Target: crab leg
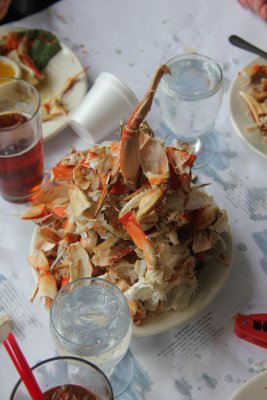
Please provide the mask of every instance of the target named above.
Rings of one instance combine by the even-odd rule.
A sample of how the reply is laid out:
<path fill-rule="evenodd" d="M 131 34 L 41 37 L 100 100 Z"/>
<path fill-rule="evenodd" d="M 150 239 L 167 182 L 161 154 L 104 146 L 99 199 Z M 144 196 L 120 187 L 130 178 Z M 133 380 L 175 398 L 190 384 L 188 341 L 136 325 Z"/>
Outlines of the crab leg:
<path fill-rule="evenodd" d="M 38 284 L 31 298 L 31 301 L 33 301 L 37 293 L 40 297 L 44 297 L 45 299 L 45 306 L 48 310 L 53 300 L 53 299 L 58 291 L 58 290 L 55 278 L 53 274 L 49 271 L 44 271 L 40 273 L 39 280 Z"/>
<path fill-rule="evenodd" d="M 102 191 L 102 194 L 99 201 L 95 212 L 95 217 L 101 208 L 104 202 L 106 197 L 110 190 L 111 186 L 111 184 L 115 183 L 115 179 L 118 175 L 119 171 L 119 160 L 118 158 L 114 160 L 114 164 L 112 170 L 109 172 L 105 178 L 105 184 Z"/>
<path fill-rule="evenodd" d="M 143 251 L 147 266 L 147 270 L 151 270 L 156 268 L 158 263 L 158 257 L 157 252 L 151 241 L 145 234 L 131 211 L 128 211 L 119 218 L 120 221 L 131 238 L 137 247 Z"/>
<path fill-rule="evenodd" d="M 126 184 L 135 184 L 138 174 L 140 166 L 140 153 L 139 132 L 139 128 L 144 119 L 151 108 L 155 92 L 163 75 L 166 74 L 170 74 L 170 70 L 167 65 L 162 65 L 156 72 L 153 81 L 144 98 L 135 109 L 129 118 L 127 123 L 122 128 L 120 150 L 120 169 Z"/>
<path fill-rule="evenodd" d="M 165 151 L 169 161 L 170 173 L 170 185 L 175 189 L 180 188 L 185 194 L 189 193 L 191 186 L 192 174 L 191 169 L 193 165 L 196 158 L 195 154 L 191 154 L 190 149 L 176 149 L 172 147 L 167 147 Z"/>
<path fill-rule="evenodd" d="M 149 111 L 150 111 L 155 92 L 161 79 L 164 74 L 170 74 L 170 71 L 167 65 L 161 65 L 156 72 L 153 81 L 144 98 L 135 109 L 129 118 L 127 124 L 122 126 L 121 131 L 120 152 L 119 157 L 115 159 L 112 171 L 107 175 L 105 185 L 95 213 L 96 216 L 103 204 L 106 197 L 110 190 L 111 185 L 115 183 L 117 177 L 120 169 L 126 184 L 134 185 L 136 181 L 141 163 L 139 135 L 140 135 L 139 130 L 140 125 L 143 121 Z"/>
<path fill-rule="evenodd" d="M 142 170 L 145 176 L 146 176 L 151 187 L 142 197 L 139 201 L 139 205 L 136 217 L 137 221 L 141 221 L 161 203 L 165 197 L 169 184 L 169 176 L 170 178 L 168 159 L 163 147 L 160 143 L 153 138 L 149 137 L 140 151 L 140 161 Z"/>

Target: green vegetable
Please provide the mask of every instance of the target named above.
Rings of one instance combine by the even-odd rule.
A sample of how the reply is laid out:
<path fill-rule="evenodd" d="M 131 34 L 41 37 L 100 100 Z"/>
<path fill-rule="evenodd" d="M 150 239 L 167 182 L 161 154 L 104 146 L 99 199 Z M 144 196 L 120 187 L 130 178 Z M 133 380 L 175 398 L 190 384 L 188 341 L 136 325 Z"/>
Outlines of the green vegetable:
<path fill-rule="evenodd" d="M 39 70 L 43 70 L 51 59 L 61 50 L 61 46 L 58 40 L 55 35 L 50 32 L 44 30 L 34 29 L 33 30 L 23 31 L 18 33 L 19 37 L 23 38 L 27 37 L 28 49 L 28 53 L 30 57 L 36 66 Z"/>

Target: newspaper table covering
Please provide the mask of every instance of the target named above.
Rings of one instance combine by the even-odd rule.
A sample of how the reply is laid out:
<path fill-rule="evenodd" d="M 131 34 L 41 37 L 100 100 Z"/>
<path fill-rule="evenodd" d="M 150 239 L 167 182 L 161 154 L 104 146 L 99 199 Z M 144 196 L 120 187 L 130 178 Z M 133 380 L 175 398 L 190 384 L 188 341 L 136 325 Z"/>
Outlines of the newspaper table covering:
<path fill-rule="evenodd" d="M 20 21 L 20 25 L 29 28 L 40 27 L 52 30 L 57 37 L 75 52 L 85 66 L 89 66 L 88 75 L 92 82 L 99 73 L 105 70 L 115 74 L 127 83 L 140 99 L 156 67 L 171 57 L 182 52 L 196 50 L 217 60 L 223 68 L 225 96 L 212 136 L 217 154 L 207 166 L 195 171 L 199 183 L 211 183 L 207 190 L 228 213 L 233 243 L 233 262 L 231 272 L 222 290 L 213 302 L 199 314 L 182 325 L 159 335 L 133 338 L 130 347 L 134 365 L 133 379 L 126 392 L 121 395 L 120 399 L 166 399 L 171 398 L 201 400 L 215 398 L 220 400 L 229 398 L 241 384 L 267 368 L 267 350 L 237 338 L 234 333 L 234 316 L 238 313 L 266 313 L 267 237 L 267 198 L 266 159 L 255 152 L 239 138 L 229 121 L 228 96 L 231 82 L 236 78 L 238 71 L 255 57 L 248 53 L 233 47 L 228 43 L 228 35 L 235 33 L 264 48 L 265 23 L 248 11 L 241 8 L 237 1 L 227 0 L 223 2 L 203 1 L 196 7 L 194 0 L 180 1 L 169 0 L 165 2 L 155 1 L 125 3 L 121 0 L 116 0 L 112 3 L 82 0 L 75 2 L 64 0 L 43 11 Z M 0 199 L 0 314 L 10 314 L 14 324 L 14 332 L 31 364 L 56 354 L 49 333 L 48 314 L 41 303 L 29 303 L 34 280 L 32 272 L 26 260 L 33 231 L 32 223 L 19 220 L 19 216 L 26 206 L 8 203 Z M 66 154 L 70 146 L 83 150 L 87 145 L 68 128 L 45 144 L 45 164 L 47 171 Z M 5 351 L 1 348 L 0 399 L 7 400 L 18 376 Z M 158 136 L 168 135 L 168 127 L 163 123 L 156 98 L 149 119 Z M 118 133 L 112 133 L 112 137 L 118 138 Z"/>

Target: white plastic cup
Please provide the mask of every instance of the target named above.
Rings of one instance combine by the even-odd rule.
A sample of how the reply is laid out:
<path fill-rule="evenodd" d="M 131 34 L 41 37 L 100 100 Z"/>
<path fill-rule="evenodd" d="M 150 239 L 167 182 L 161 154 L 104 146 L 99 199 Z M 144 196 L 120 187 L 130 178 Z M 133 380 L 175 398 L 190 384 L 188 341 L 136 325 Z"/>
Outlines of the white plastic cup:
<path fill-rule="evenodd" d="M 93 85 L 79 106 L 70 117 L 70 124 L 76 133 L 87 142 L 93 144 L 101 141 L 109 135 L 119 129 L 121 120 L 127 120 L 127 119 L 138 103 L 138 99 L 129 87 L 112 74 L 107 72 L 102 72 L 96 79 Z"/>

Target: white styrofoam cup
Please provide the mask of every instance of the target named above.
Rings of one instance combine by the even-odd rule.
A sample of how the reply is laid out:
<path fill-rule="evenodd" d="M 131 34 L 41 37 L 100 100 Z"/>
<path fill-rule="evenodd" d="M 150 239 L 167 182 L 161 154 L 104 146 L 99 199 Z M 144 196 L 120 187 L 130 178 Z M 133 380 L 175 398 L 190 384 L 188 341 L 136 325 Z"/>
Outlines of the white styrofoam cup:
<path fill-rule="evenodd" d="M 128 86 L 111 73 L 103 72 L 96 79 L 93 85 L 77 109 L 74 111 L 70 117 L 70 125 L 78 135 L 91 144 L 97 143 L 104 139 L 110 134 L 119 129 L 121 120 L 127 121 L 127 119 L 138 103 L 138 99 L 137 98 Z"/>

